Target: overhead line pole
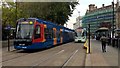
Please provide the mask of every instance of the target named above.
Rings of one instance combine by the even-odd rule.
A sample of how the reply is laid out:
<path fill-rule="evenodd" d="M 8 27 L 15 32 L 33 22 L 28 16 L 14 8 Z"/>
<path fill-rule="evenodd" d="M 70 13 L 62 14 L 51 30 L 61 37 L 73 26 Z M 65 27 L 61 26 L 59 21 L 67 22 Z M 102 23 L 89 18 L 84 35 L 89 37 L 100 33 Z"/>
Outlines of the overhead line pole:
<path fill-rule="evenodd" d="M 90 55 L 90 22 L 88 25 L 88 52 Z"/>

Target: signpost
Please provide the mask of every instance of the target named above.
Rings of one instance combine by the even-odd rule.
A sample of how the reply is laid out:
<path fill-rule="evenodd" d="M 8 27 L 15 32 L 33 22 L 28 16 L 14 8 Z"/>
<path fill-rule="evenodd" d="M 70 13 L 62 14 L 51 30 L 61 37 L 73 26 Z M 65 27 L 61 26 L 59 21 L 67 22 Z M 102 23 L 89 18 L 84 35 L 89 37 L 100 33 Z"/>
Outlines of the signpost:
<path fill-rule="evenodd" d="M 8 51 L 10 51 L 10 34 L 11 26 L 9 24 L 6 28 L 8 31 Z"/>

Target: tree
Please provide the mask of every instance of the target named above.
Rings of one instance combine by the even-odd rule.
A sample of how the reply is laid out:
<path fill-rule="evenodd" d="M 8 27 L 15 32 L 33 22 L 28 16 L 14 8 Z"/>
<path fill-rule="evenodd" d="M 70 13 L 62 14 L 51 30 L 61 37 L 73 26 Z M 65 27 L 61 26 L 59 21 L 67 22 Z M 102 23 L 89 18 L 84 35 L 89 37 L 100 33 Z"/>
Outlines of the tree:
<path fill-rule="evenodd" d="M 17 7 L 19 10 L 21 14 L 19 15 L 25 15 L 23 16 L 18 16 L 21 17 L 25 17 L 27 14 L 27 17 L 33 17 L 37 18 L 35 17 L 49 21 L 51 21 L 59 25 L 64 25 L 67 20 L 69 20 L 69 16 L 71 16 L 71 14 L 72 14 L 75 7 L 76 4 L 77 6 L 78 2 L 38 2 L 40 3 L 36 2 L 25 2 L 23 3 L 17 3 Z M 70 5 L 71 6 L 73 10 L 70 9 Z"/>
<path fill-rule="evenodd" d="M 3 28 L 7 25 L 9 24 L 14 27 L 15 26 L 16 18 L 16 12 L 15 14 L 16 10 L 16 6 L 15 3 L 10 2 L 8 3 L 3 5 L 2 8 L 2 13 L 3 11 L 2 16 L 2 24 Z M 6 6 L 7 5 L 9 6 Z"/>
<path fill-rule="evenodd" d="M 9 24 L 14 27 L 15 27 L 16 23 L 16 20 L 20 18 L 26 18 L 33 17 L 41 19 L 48 21 L 51 21 L 55 23 L 56 24 L 60 25 L 64 25 L 67 20 L 69 20 L 69 16 L 71 16 L 71 14 L 72 14 L 75 7 L 78 3 L 79 2 L 15 2 L 17 3 L 9 2 L 3 2 L 7 4 L 3 4 L 2 11 L 3 12 L 2 15 L 2 25 L 5 26 Z M 70 5 L 71 6 L 73 10 L 70 9 Z M 7 5 L 9 6 L 6 6 Z"/>

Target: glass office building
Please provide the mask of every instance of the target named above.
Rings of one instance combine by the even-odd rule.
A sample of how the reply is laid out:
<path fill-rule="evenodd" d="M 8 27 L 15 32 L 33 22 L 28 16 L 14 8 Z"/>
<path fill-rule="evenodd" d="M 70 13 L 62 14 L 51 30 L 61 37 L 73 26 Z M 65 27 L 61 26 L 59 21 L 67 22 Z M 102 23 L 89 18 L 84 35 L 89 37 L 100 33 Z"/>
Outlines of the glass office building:
<path fill-rule="evenodd" d="M 116 20 L 116 9 L 118 5 L 118 3 L 116 3 L 114 7 L 114 15 L 113 12 L 113 5 L 112 4 L 107 6 L 106 7 L 103 3 L 101 8 L 96 8 L 98 7 L 94 5 L 96 4 L 90 4 L 89 6 L 89 10 L 87 10 L 85 15 L 82 19 L 82 27 L 87 28 L 89 23 L 90 25 L 90 30 L 92 34 L 94 34 L 96 30 L 100 28 L 101 27 L 106 27 L 110 29 L 111 31 L 112 27 L 111 29 L 113 22 L 115 26 Z M 114 17 L 114 23 L 113 20 L 113 15 Z"/>

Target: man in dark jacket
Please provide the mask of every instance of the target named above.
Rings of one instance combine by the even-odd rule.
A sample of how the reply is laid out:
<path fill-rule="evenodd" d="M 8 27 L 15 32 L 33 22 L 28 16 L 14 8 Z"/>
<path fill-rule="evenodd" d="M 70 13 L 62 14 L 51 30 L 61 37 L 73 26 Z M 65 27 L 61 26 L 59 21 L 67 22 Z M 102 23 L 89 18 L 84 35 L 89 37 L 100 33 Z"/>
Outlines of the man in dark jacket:
<path fill-rule="evenodd" d="M 104 34 L 100 39 L 102 44 L 102 51 L 105 52 L 106 52 L 106 46 L 107 38 Z"/>

